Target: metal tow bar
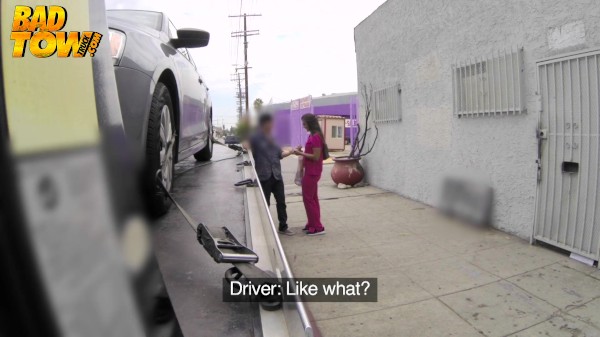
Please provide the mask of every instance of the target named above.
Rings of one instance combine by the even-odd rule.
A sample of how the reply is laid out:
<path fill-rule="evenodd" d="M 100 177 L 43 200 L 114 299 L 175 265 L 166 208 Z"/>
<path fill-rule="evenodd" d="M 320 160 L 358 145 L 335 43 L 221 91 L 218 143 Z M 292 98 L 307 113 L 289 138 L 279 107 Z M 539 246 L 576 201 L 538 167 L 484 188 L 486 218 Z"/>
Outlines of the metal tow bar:
<path fill-rule="evenodd" d="M 196 233 L 198 242 L 202 245 L 208 254 L 213 258 L 216 263 L 230 263 L 234 266 L 226 271 L 224 277 L 229 285 L 233 281 L 238 281 L 245 284 L 251 280 L 259 285 L 281 285 L 276 276 L 271 272 L 263 270 L 255 266 L 259 259 L 258 255 L 250 249 L 240 243 L 230 231 L 226 227 L 214 228 L 210 228 L 201 223 L 196 226 L 195 222 L 192 218 L 177 202 L 163 184 L 160 169 L 156 175 L 156 181 L 162 190 L 176 206 L 187 222 Z M 267 296 L 260 294 L 252 299 L 258 301 L 263 309 L 270 311 L 279 310 L 282 306 L 282 297 L 277 295 Z"/>

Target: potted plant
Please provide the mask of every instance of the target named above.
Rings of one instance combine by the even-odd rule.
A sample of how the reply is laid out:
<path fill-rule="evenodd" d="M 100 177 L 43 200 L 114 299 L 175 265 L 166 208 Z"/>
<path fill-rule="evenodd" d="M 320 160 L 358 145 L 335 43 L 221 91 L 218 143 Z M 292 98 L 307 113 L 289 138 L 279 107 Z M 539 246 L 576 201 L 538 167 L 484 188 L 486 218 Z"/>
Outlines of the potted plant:
<path fill-rule="evenodd" d="M 376 124 L 372 123 L 375 134 L 372 144 L 367 145 L 367 137 L 372 129 L 369 124 L 371 119 L 371 114 L 373 110 L 373 91 L 372 86 L 367 86 L 363 84 L 360 89 L 365 116 L 363 129 L 359 123 L 357 127 L 357 132 L 353 142 L 350 154 L 347 156 L 333 158 L 334 164 L 331 173 L 332 180 L 337 184 L 343 184 L 353 186 L 364 180 L 364 170 L 359 161 L 370 153 L 374 147 L 378 137 L 378 129 Z"/>

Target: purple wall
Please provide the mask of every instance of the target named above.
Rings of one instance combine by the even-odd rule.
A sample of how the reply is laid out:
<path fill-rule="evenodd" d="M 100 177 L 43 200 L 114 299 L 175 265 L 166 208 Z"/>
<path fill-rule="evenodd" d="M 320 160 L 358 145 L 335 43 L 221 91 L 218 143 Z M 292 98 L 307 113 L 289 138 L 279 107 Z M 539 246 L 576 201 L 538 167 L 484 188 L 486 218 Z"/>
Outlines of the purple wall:
<path fill-rule="evenodd" d="M 274 116 L 275 120 L 275 125 L 274 136 L 281 146 L 293 146 L 304 145 L 308 137 L 307 133 L 302 126 L 301 120 L 301 116 L 307 113 L 313 113 L 316 115 L 324 115 L 341 116 L 355 122 L 354 125 L 357 125 L 357 99 L 353 98 L 351 104 L 344 104 L 324 106 L 314 106 L 309 108 L 292 111 L 289 109 L 280 110 L 276 111 Z M 356 126 L 345 129 L 345 137 L 353 141 L 357 130 Z"/>
<path fill-rule="evenodd" d="M 318 107 L 314 107 L 314 115 L 322 115 L 341 116 L 347 119 L 356 120 L 356 106 L 353 104 L 343 104 L 339 105 L 323 106 Z M 345 128 L 345 138 L 349 138 L 352 143 L 356 132 L 356 127 L 351 127 L 349 128 Z"/>
<path fill-rule="evenodd" d="M 302 125 L 301 117 L 305 114 L 312 113 L 312 107 L 310 108 L 300 109 L 298 110 L 290 111 L 289 123 L 290 131 L 290 138 L 289 142 L 292 147 L 295 147 L 299 145 L 304 146 L 308 138 L 308 134 Z"/>
<path fill-rule="evenodd" d="M 289 109 L 285 110 L 280 110 L 275 112 L 274 117 L 274 137 L 277 142 L 282 146 L 290 145 L 290 134 Z"/>

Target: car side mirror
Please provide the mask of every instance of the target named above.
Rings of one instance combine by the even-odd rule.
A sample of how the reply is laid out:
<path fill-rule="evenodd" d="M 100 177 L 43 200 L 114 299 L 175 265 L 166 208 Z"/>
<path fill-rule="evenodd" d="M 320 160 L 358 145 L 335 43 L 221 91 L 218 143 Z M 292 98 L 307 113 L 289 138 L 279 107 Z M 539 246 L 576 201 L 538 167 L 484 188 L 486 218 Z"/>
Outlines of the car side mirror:
<path fill-rule="evenodd" d="M 174 48 L 195 48 L 204 47 L 208 45 L 210 38 L 210 33 L 199 29 L 188 28 L 186 29 L 181 29 L 177 30 L 178 38 L 170 41 Z"/>

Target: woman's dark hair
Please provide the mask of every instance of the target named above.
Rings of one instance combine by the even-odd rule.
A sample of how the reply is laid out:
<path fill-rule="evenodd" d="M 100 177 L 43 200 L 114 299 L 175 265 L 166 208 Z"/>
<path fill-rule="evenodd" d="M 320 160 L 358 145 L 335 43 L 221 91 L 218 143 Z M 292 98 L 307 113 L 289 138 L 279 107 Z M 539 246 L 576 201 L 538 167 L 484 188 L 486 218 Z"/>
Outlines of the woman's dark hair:
<path fill-rule="evenodd" d="M 318 133 L 320 136 L 322 141 L 324 142 L 325 140 L 324 136 L 317 118 L 314 114 L 308 114 L 302 115 L 301 120 L 305 122 L 307 126 L 310 133 L 313 134 Z"/>

